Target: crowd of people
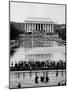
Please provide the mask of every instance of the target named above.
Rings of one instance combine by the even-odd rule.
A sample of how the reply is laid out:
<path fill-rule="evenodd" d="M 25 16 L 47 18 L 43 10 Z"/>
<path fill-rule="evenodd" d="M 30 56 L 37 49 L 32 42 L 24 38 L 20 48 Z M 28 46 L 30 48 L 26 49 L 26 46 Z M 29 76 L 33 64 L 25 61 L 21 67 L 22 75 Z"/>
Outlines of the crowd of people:
<path fill-rule="evenodd" d="M 66 62 L 64 62 L 61 60 L 56 62 L 54 61 L 19 61 L 17 64 L 16 62 L 14 66 L 12 61 L 12 63 L 10 67 L 10 71 L 19 71 L 32 70 L 49 70 L 62 69 L 66 69 Z"/>

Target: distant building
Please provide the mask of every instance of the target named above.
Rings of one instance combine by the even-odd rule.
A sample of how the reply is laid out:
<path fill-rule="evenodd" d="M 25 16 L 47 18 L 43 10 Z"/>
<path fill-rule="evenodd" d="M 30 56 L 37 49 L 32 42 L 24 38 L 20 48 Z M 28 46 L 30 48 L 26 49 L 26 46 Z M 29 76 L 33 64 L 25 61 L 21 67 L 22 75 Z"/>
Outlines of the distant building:
<path fill-rule="evenodd" d="M 28 19 L 24 21 L 23 25 L 26 32 L 30 32 L 39 31 L 45 31 L 46 33 L 51 32 L 53 33 L 54 31 L 54 22 L 49 19 L 45 18 L 35 18 L 31 17 L 33 18 L 30 17 L 28 18 L 26 18 Z"/>
<path fill-rule="evenodd" d="M 23 27 L 24 29 L 27 33 L 30 32 L 33 34 L 26 34 L 28 35 L 24 34 L 20 34 L 19 36 L 20 38 L 20 47 L 30 48 L 35 47 L 41 47 L 52 46 L 53 44 L 53 40 L 50 40 L 51 37 L 48 35 L 45 34 L 50 33 L 54 33 L 54 24 L 56 24 L 52 21 L 50 20 L 52 19 L 42 18 L 38 18 L 28 17 L 27 20 L 26 19 L 22 25 L 22 29 Z M 53 36 L 52 34 L 52 38 L 57 37 L 59 36 L 55 35 Z"/>

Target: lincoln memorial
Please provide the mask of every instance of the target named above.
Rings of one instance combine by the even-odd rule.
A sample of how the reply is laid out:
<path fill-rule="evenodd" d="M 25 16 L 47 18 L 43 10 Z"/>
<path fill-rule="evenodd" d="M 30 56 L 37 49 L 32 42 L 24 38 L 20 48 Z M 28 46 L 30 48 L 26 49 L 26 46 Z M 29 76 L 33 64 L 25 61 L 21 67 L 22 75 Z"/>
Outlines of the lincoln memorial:
<path fill-rule="evenodd" d="M 29 17 L 24 21 L 24 25 L 25 27 L 24 28 L 26 32 L 40 31 L 45 31 L 46 33 L 51 32 L 53 33 L 54 31 L 54 23 L 51 19 L 47 18 L 35 18 L 31 17 L 33 18 Z"/>

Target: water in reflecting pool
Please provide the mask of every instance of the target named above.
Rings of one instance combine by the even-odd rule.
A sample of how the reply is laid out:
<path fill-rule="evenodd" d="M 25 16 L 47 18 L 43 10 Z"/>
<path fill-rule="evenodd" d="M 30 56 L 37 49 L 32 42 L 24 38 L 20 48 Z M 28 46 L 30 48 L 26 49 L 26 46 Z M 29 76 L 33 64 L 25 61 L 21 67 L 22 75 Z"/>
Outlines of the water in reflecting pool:
<path fill-rule="evenodd" d="M 30 71 L 32 72 L 28 71 L 11 71 L 10 74 L 10 88 L 14 88 L 27 87 L 43 86 L 47 86 L 60 85 L 65 85 L 66 83 L 66 75 L 65 77 L 66 73 L 65 75 L 66 71 L 64 70 L 57 70 L 59 71 L 55 70 L 47 70 L 45 71 Z"/>

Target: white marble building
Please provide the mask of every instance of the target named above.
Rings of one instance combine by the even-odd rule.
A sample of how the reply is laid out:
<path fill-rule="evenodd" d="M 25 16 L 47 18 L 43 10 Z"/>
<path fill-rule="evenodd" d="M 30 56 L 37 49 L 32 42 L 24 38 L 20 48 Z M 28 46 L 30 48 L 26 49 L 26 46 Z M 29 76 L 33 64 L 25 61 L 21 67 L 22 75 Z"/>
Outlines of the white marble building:
<path fill-rule="evenodd" d="M 42 31 L 42 30 L 46 32 L 46 33 L 51 32 L 53 33 L 54 31 L 54 23 L 51 19 L 45 18 L 35 18 L 31 17 L 33 18 L 29 17 L 25 20 L 24 24 L 25 22 L 25 27 L 24 27 L 26 32 L 40 31 Z"/>

